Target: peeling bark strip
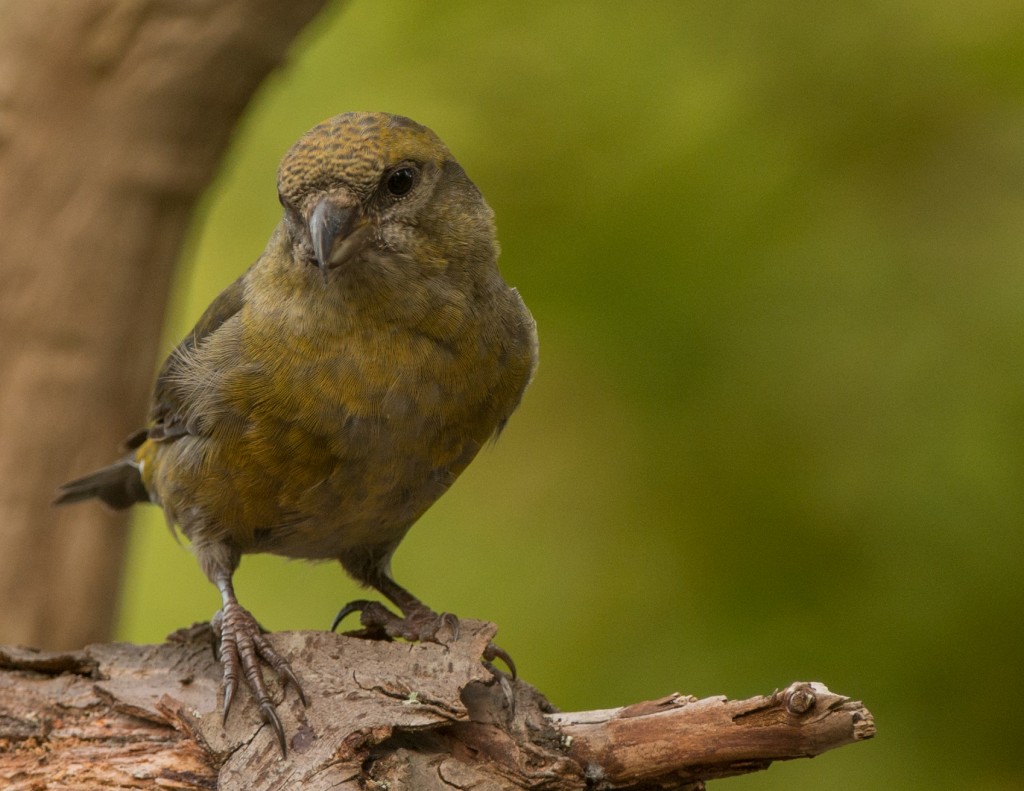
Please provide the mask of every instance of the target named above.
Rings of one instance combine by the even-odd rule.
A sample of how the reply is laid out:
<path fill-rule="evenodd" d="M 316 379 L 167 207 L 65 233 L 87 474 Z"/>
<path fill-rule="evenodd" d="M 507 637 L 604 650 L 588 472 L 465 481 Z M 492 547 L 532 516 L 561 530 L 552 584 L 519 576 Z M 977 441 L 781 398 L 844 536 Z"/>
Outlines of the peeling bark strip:
<path fill-rule="evenodd" d="M 736 702 L 718 696 L 701 700 L 677 695 L 613 710 L 559 713 L 530 685 L 490 671 L 478 659 L 497 629 L 490 623 L 463 620 L 460 639 L 449 646 L 370 641 L 324 632 L 278 633 L 270 637 L 299 674 L 311 702 L 308 708 L 275 686 L 275 695 L 289 740 L 289 756 L 282 761 L 273 733 L 263 726 L 249 696 L 242 696 L 224 726 L 220 712 L 220 671 L 211 651 L 211 635 L 206 624 L 178 632 L 162 645 L 98 644 L 77 652 L 49 653 L 0 646 L 0 786 L 15 791 L 49 787 L 112 789 L 286 789 L 359 791 L 370 787 L 424 791 L 435 789 L 582 789 L 701 788 L 704 780 L 764 769 L 773 761 L 810 756 L 875 735 L 872 716 L 860 703 L 830 692 L 823 684 L 800 682 L 767 696 Z"/>

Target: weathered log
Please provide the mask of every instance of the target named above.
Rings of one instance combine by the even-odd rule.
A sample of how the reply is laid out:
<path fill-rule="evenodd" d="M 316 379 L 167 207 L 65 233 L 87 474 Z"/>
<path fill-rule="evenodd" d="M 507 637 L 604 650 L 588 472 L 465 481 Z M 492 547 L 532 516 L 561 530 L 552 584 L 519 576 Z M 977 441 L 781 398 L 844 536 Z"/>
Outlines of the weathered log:
<path fill-rule="evenodd" d="M 479 659 L 497 629 L 486 622 L 463 621 L 459 639 L 447 645 L 373 641 L 323 632 L 288 632 L 272 635 L 275 645 L 293 664 L 310 702 L 305 708 L 292 690 L 273 687 L 290 744 L 283 759 L 272 731 L 263 725 L 248 695 L 241 694 L 225 723 L 220 710 L 220 667 L 214 659 L 210 629 L 204 624 L 176 633 L 161 645 L 101 644 L 73 652 L 51 653 L 0 647 L 0 786 L 18 791 L 40 788 L 286 789 L 473 789 L 700 788 L 704 780 L 763 769 L 775 760 L 808 757 L 875 735 L 872 716 L 863 706 L 816 683 L 796 683 L 770 695 L 743 701 L 674 695 L 613 710 L 558 713 L 533 686 L 510 677 Z"/>

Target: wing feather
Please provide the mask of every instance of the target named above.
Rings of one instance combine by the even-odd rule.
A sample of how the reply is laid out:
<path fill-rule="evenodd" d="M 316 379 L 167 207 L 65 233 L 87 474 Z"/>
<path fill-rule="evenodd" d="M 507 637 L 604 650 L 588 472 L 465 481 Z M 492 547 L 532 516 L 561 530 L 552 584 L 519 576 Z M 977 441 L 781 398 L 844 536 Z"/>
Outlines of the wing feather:
<path fill-rule="evenodd" d="M 157 441 L 168 441 L 184 435 L 198 433 L 198 429 L 189 418 L 189 389 L 182 384 L 188 380 L 188 372 L 193 363 L 195 350 L 209 337 L 240 311 L 244 303 L 245 280 L 247 273 L 242 274 L 210 304 L 193 329 L 168 356 L 157 377 L 150 417 L 150 425 L 130 438 L 129 447 L 136 447 L 147 438 Z"/>

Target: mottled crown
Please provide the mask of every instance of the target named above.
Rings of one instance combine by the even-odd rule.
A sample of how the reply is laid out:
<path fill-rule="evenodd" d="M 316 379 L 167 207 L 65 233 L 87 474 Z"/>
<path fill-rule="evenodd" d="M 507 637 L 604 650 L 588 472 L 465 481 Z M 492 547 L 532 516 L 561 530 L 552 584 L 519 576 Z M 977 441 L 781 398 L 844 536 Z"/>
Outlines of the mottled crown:
<path fill-rule="evenodd" d="M 356 195 L 366 195 L 375 188 L 385 170 L 403 161 L 422 163 L 432 160 L 439 165 L 452 156 L 444 144 L 431 130 L 405 117 L 383 113 L 350 112 L 328 119 L 307 132 L 285 155 L 278 170 L 278 189 L 281 196 L 296 206 L 307 193 L 325 191 L 341 185 Z"/>

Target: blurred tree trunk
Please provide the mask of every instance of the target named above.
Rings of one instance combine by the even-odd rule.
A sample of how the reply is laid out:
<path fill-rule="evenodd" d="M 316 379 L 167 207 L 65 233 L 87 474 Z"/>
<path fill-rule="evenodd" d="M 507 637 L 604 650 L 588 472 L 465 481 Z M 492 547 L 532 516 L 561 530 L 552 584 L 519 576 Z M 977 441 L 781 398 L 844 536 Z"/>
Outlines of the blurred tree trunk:
<path fill-rule="evenodd" d="M 0 0 L 0 405 L 0 641 L 59 648 L 108 639 L 115 614 L 127 518 L 90 506 L 53 511 L 49 504 L 58 483 L 116 459 L 121 440 L 144 419 L 172 271 L 196 201 L 212 177 L 235 124 L 262 79 L 281 62 L 292 39 L 327 0 L 194 0 L 170 3 L 153 0 Z"/>

